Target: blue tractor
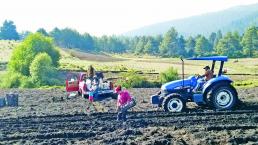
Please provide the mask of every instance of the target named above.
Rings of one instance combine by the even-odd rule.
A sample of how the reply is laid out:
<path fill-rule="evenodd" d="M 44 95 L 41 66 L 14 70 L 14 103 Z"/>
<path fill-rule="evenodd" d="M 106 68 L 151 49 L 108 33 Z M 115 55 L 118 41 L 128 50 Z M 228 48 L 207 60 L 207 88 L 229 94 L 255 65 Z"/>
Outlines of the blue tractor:
<path fill-rule="evenodd" d="M 203 79 L 199 76 L 191 76 L 186 79 L 184 77 L 184 61 L 181 57 L 182 63 L 182 69 L 183 79 L 170 82 L 166 83 L 167 84 L 162 85 L 161 90 L 158 94 L 152 96 L 151 99 L 152 104 L 155 104 L 164 109 L 164 111 L 173 112 L 180 112 L 186 110 L 186 102 L 194 102 L 200 106 L 206 106 L 218 110 L 229 110 L 233 108 L 238 102 L 238 95 L 236 89 L 232 85 L 232 80 L 227 76 L 223 74 L 223 68 L 224 62 L 228 61 L 228 56 L 212 56 L 210 57 L 201 57 L 189 58 L 186 60 L 201 60 L 212 61 L 211 71 L 214 72 L 215 65 L 216 61 L 220 62 L 219 70 L 217 75 L 214 74 L 212 79 L 205 82 L 201 87 L 199 91 L 194 91 L 195 88 L 199 79 Z"/>

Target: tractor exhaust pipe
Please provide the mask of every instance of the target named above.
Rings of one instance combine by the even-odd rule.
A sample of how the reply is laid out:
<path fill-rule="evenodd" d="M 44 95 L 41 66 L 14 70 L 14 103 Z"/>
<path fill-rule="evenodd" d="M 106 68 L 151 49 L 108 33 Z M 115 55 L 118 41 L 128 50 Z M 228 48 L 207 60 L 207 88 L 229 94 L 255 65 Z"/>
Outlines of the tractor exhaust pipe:
<path fill-rule="evenodd" d="M 183 82 L 182 80 L 183 84 L 182 85 L 184 89 L 184 61 L 182 57 L 180 57 L 180 58 L 182 62 L 182 76 Z"/>

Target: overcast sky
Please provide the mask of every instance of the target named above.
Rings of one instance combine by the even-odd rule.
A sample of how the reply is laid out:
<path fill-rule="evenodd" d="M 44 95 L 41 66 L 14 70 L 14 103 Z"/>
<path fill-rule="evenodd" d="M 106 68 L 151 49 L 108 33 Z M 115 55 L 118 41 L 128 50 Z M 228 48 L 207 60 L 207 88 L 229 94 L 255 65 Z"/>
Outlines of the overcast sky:
<path fill-rule="evenodd" d="M 104 35 L 120 34 L 136 28 L 155 23 L 175 19 L 182 18 L 205 13 L 222 10 L 231 7 L 239 5 L 244 5 L 258 3 L 258 0 L 2 0 L 0 3 L 0 20 L 1 26 L 4 19 L 13 20 L 16 25 L 19 32 L 25 30 L 34 31 L 41 27 L 45 28 L 48 32 L 55 27 L 63 28 L 68 27 L 75 29 L 82 33 L 87 32 L 93 35 L 99 36 Z"/>

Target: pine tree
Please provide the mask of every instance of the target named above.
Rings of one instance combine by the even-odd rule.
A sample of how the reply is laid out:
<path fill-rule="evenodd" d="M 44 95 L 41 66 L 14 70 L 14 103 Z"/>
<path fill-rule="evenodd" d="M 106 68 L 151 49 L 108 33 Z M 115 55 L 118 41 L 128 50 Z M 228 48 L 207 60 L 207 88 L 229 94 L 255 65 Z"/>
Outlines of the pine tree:
<path fill-rule="evenodd" d="M 0 27 L 0 39 L 9 40 L 17 40 L 19 39 L 19 35 L 17 31 L 16 32 L 16 27 L 13 22 L 14 21 L 9 21 L 5 20 L 2 27 Z"/>
<path fill-rule="evenodd" d="M 258 36 L 257 31 L 258 31 L 257 27 L 253 26 L 252 26 L 248 28 L 245 32 L 242 39 L 241 43 L 243 47 L 243 52 L 245 56 L 251 57 L 255 56 L 258 51 Z"/>
<path fill-rule="evenodd" d="M 212 50 L 212 49 L 208 41 L 204 36 L 201 36 L 196 39 L 195 51 L 198 56 L 206 56 L 211 54 Z"/>
<path fill-rule="evenodd" d="M 185 48 L 188 56 L 190 56 L 190 57 L 195 55 L 194 48 L 195 50 L 195 43 L 196 43 L 193 37 L 190 36 L 186 41 L 186 45 Z"/>
<path fill-rule="evenodd" d="M 221 55 L 225 55 L 229 57 L 241 57 L 242 48 L 240 44 L 239 38 L 239 34 L 236 32 L 235 31 L 233 35 L 231 32 L 229 32 L 221 39 L 220 40 L 215 50 L 217 54 Z"/>
<path fill-rule="evenodd" d="M 159 48 L 161 55 L 166 56 L 174 56 L 178 55 L 176 54 L 178 46 L 178 34 L 176 30 L 172 27 L 164 36 L 164 37 L 161 43 Z"/>

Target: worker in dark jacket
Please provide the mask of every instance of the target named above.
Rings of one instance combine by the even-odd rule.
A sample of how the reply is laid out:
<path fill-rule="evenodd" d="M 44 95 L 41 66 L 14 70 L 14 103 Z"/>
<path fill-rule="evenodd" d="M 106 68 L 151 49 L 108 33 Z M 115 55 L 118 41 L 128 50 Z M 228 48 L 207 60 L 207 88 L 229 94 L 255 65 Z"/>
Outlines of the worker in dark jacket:
<path fill-rule="evenodd" d="M 88 68 L 88 72 L 87 70 L 88 76 L 89 78 L 93 78 L 95 75 L 95 70 L 91 64 Z"/>
<path fill-rule="evenodd" d="M 95 77 L 95 73 L 96 75 L 94 67 L 91 65 L 88 67 L 87 75 L 88 73 L 88 81 L 86 81 L 87 83 L 87 88 L 91 93 L 92 94 L 93 94 L 94 99 L 97 99 L 98 97 L 98 96 L 99 80 Z M 92 101 L 93 101 L 93 98 L 88 98 Z M 91 97 L 93 96 L 89 96 Z"/>

